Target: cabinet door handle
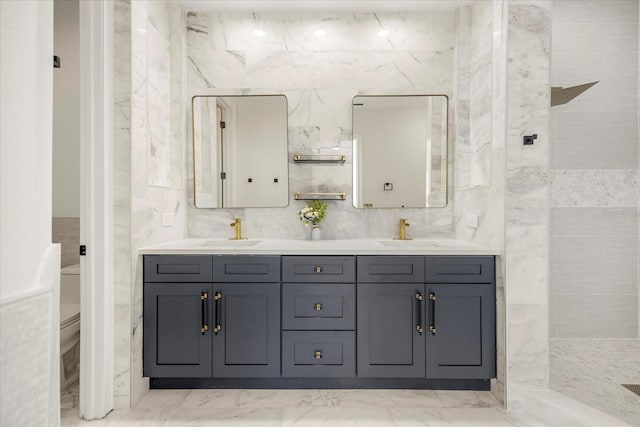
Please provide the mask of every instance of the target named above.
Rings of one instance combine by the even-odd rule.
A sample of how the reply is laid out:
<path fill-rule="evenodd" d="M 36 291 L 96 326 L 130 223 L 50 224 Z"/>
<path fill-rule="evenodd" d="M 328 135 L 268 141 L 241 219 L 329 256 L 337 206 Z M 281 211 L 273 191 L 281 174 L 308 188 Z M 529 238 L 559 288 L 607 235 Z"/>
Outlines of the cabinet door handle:
<path fill-rule="evenodd" d="M 222 296 L 220 292 L 216 292 L 214 296 L 215 306 L 215 322 L 214 333 L 217 334 L 222 330 L 221 321 L 221 317 L 220 302 L 222 298 Z"/>
<path fill-rule="evenodd" d="M 423 296 L 418 291 L 415 295 L 415 296 L 417 303 L 417 321 L 416 328 L 417 332 L 421 335 L 423 334 L 422 321 L 422 310 Z"/>
<path fill-rule="evenodd" d="M 316 303 L 314 306 L 314 309 L 317 311 L 321 311 L 323 307 L 324 306 L 320 303 Z"/>
<path fill-rule="evenodd" d="M 208 312 L 207 308 L 208 294 L 207 292 L 201 292 L 201 331 L 202 335 L 204 335 L 208 329 Z"/>
<path fill-rule="evenodd" d="M 322 352 L 320 351 L 315 351 L 314 355 L 316 359 L 321 359 L 322 357 Z"/>
<path fill-rule="evenodd" d="M 322 268 L 321 266 L 316 266 L 314 270 L 315 270 L 316 273 L 321 273 L 323 269 Z"/>
<path fill-rule="evenodd" d="M 429 294 L 431 319 L 429 329 L 433 336 L 434 335 L 436 334 L 435 315 L 435 307 L 436 295 L 434 292 L 430 292 Z"/>

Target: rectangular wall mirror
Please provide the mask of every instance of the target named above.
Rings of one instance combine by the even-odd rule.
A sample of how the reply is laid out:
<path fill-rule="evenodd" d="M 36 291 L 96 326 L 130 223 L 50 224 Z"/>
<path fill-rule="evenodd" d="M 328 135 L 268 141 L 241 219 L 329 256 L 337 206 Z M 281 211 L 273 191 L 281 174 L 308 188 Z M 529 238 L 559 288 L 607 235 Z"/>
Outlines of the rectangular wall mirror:
<path fill-rule="evenodd" d="M 246 95 L 226 96 L 196 96 L 192 97 L 194 182 L 195 207 L 203 208 L 287 207 L 289 201 L 288 174 L 288 111 L 286 95 Z"/>
<path fill-rule="evenodd" d="M 355 208 L 394 208 L 445 207 L 447 203 L 447 191 L 448 97 L 444 95 L 397 95 L 382 96 L 360 95 L 354 97 L 352 106 L 353 122 L 353 203 Z"/>

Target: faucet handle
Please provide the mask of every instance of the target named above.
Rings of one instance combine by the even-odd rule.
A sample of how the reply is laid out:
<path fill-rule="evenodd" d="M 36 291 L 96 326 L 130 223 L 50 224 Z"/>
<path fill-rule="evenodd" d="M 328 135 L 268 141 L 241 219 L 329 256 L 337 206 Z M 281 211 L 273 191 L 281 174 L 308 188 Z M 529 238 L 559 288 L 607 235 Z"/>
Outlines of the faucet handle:
<path fill-rule="evenodd" d="M 232 227 L 234 227 L 241 223 L 241 219 L 239 218 L 235 218 L 234 222 L 229 225 Z"/>

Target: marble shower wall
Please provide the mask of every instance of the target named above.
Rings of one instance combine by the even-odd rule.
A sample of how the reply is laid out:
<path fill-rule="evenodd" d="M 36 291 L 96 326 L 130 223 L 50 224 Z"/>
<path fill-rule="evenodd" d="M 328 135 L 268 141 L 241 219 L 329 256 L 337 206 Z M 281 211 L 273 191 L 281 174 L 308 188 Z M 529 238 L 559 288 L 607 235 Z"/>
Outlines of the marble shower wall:
<path fill-rule="evenodd" d="M 474 2 L 471 7 L 460 7 L 457 14 L 458 24 L 455 59 L 456 63 L 456 76 L 454 92 L 454 102 L 456 106 L 455 135 L 455 184 L 454 197 L 455 235 L 457 239 L 490 246 L 504 251 L 505 185 L 505 159 L 504 136 L 506 38 L 506 5 L 502 2 Z M 504 256 L 498 256 L 496 264 L 497 349 L 497 379 L 492 385 L 492 391 L 501 402 L 506 401 L 506 329 L 504 267 Z M 482 134 L 489 144 L 483 144 L 485 150 L 490 150 L 490 158 L 473 154 L 469 139 Z M 482 180 L 471 180 L 471 170 L 480 168 L 483 157 L 489 169 Z M 478 228 L 466 226 L 466 221 L 469 215 L 478 217 Z M 471 40 L 484 40 L 486 43 L 472 43 Z"/>
<path fill-rule="evenodd" d="M 186 120 L 184 108 L 186 104 L 184 77 L 185 39 L 184 18 L 179 5 L 161 1 L 146 2 L 122 0 L 115 3 L 115 78 L 114 87 L 115 109 L 114 119 L 115 163 L 115 276 L 115 374 L 115 408 L 127 408 L 135 404 L 148 389 L 148 380 L 142 377 L 142 264 L 135 248 L 186 237 Z"/>
<path fill-rule="evenodd" d="M 612 1 L 554 1 L 552 80 L 553 86 L 568 86 L 595 81 L 600 82 L 568 104 L 552 108 L 551 191 L 551 336 L 555 338 L 638 338 L 639 233 L 638 222 L 638 163 L 639 159 L 638 124 L 638 2 L 632 0 Z"/>
<path fill-rule="evenodd" d="M 640 383 L 639 302 L 640 229 L 639 225 L 640 187 L 638 183 L 639 142 L 638 137 L 638 73 L 639 3 L 634 0 L 608 1 L 607 0 L 553 2 L 552 85 L 568 86 L 595 81 L 600 82 L 566 105 L 553 107 L 551 111 L 551 257 L 550 282 L 551 387 L 559 391 L 635 425 L 640 424 L 640 408 L 637 397 L 619 385 Z"/>
<path fill-rule="evenodd" d="M 270 237 L 300 239 L 308 238 L 309 230 L 300 224 L 297 213 L 306 203 L 292 199 L 295 191 L 343 191 L 347 193 L 347 201 L 331 201 L 323 229 L 325 238 L 351 238 L 394 237 L 397 233 L 399 217 L 407 218 L 411 224 L 410 235 L 414 237 L 452 236 L 452 207 L 429 209 L 379 209 L 361 210 L 352 208 L 351 101 L 358 94 L 453 94 L 453 55 L 456 27 L 454 13 L 373 14 L 321 13 L 250 13 L 236 12 L 214 13 L 189 12 L 187 16 L 188 96 L 220 93 L 229 94 L 282 93 L 287 96 L 289 107 L 289 159 L 297 152 L 336 153 L 331 147 L 339 147 L 338 153 L 348 155 L 345 165 L 301 165 L 289 163 L 289 183 L 290 203 L 287 208 L 214 210 L 193 208 L 193 193 L 189 190 L 188 233 L 190 237 L 230 237 L 232 232 L 229 224 L 234 217 L 243 217 L 245 235 L 254 238 Z M 188 188 L 193 188 L 192 165 L 189 161 Z M 264 37 L 256 37 L 253 32 L 257 27 L 265 31 Z M 377 32 L 384 28 L 390 32 L 387 37 L 378 37 Z M 313 32 L 321 28 L 326 31 L 325 37 L 317 37 Z M 450 105 L 450 124 L 453 119 Z"/>
<path fill-rule="evenodd" d="M 507 355 L 510 401 L 510 407 L 516 407 L 517 392 L 544 389 L 548 387 L 549 371 L 548 313 L 549 253 L 548 243 L 549 227 L 549 119 L 550 107 L 551 1 L 511 1 L 509 7 L 507 66 L 506 182 L 506 227 L 505 256 L 508 351 Z M 523 135 L 538 134 L 535 145 L 523 145 Z"/>
<path fill-rule="evenodd" d="M 489 245 L 501 249 L 504 255 L 497 260 L 497 346 L 498 374 L 493 389 L 498 398 L 505 399 L 509 408 L 518 409 L 518 392 L 546 388 L 548 384 L 548 305 L 547 301 L 548 271 L 548 143 L 550 28 L 550 3 L 546 1 L 497 1 L 491 2 L 474 2 L 471 8 L 470 37 L 484 39 L 487 43 L 470 43 L 471 57 L 469 75 L 469 135 L 481 137 L 477 148 L 463 140 L 456 147 L 457 176 L 455 196 L 455 234 L 458 239 Z M 466 101 L 464 74 L 458 73 L 458 100 Z M 538 142 L 533 146 L 522 146 L 522 135 L 538 133 Z M 478 227 L 469 227 L 466 220 L 478 216 Z M 490 149 L 491 157 L 473 151 Z M 473 114 L 473 105 L 479 105 L 477 114 Z M 474 168 L 482 170 L 484 175 L 472 172 Z M 460 25 L 465 22 L 464 15 L 460 14 Z M 481 143 L 488 138 L 490 144 Z"/>

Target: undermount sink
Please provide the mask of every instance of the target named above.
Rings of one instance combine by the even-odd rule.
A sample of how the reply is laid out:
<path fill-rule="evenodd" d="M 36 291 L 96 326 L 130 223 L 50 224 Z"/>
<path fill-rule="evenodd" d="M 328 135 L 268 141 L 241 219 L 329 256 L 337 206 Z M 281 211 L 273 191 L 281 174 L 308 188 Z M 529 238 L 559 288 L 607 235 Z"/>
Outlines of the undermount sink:
<path fill-rule="evenodd" d="M 382 245 L 386 247 L 399 248 L 408 248 L 406 249 L 414 248 L 437 247 L 438 245 L 437 243 L 431 240 L 379 240 L 378 242 Z"/>
<path fill-rule="evenodd" d="M 211 240 L 203 242 L 198 245 L 200 247 L 211 247 L 224 248 L 247 247 L 251 247 L 257 245 L 261 240 L 225 240 L 219 239 L 221 240 Z"/>

